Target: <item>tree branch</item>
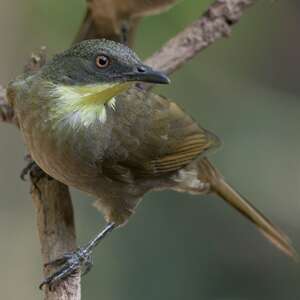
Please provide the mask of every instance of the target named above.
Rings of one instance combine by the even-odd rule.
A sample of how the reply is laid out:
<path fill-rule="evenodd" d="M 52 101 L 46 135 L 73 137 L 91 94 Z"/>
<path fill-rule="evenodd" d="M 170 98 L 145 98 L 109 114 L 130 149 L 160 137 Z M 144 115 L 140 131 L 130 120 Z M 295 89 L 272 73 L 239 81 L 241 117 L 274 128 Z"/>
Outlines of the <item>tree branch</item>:
<path fill-rule="evenodd" d="M 73 209 L 69 190 L 67 186 L 45 175 L 36 185 L 36 188 L 32 188 L 32 198 L 36 208 L 37 218 L 37 224 L 41 247 L 43 262 L 48 262 L 62 256 L 64 253 L 74 251 L 76 248 L 76 239 L 74 219 Z M 45 300 L 80 300 L 81 296 L 80 271 L 64 281 L 60 283 L 52 290 L 45 288 Z M 53 268 L 44 266 L 44 276 L 48 276 L 53 273 Z M 35 180 L 36 176 L 32 179 Z"/>
<path fill-rule="evenodd" d="M 231 31 L 231 28 L 240 18 L 245 9 L 255 2 L 255 0 L 217 0 L 202 17 L 173 38 L 168 42 L 150 58 L 146 62 L 146 63 L 169 74 L 173 72 L 201 51 L 222 37 L 228 37 Z M 32 193 L 33 200 L 37 211 L 37 220 L 43 261 L 47 262 L 62 255 L 63 253 L 71 251 L 76 248 L 75 232 L 73 209 L 68 187 L 48 177 L 44 177 L 36 183 Z M 80 276 L 79 272 L 67 280 L 57 285 L 53 291 L 45 290 L 45 300 L 80 300 Z M 4 96 L 5 92 L 0 86 L 0 121 L 16 124 L 13 110 L 7 103 Z M 33 56 L 30 63 L 27 66 L 27 70 L 33 71 L 38 69 L 45 61 L 43 54 L 37 56 Z M 52 270 L 48 267 L 43 270 L 46 277 Z M 33 182 L 38 178 L 33 173 Z"/>
<path fill-rule="evenodd" d="M 209 7 L 202 17 L 187 27 L 173 38 L 167 42 L 164 46 L 148 59 L 147 58 L 146 63 L 168 74 L 173 72 L 200 52 L 221 38 L 230 36 L 231 31 L 231 27 L 237 23 L 246 9 L 258 0 L 218 0 Z"/>

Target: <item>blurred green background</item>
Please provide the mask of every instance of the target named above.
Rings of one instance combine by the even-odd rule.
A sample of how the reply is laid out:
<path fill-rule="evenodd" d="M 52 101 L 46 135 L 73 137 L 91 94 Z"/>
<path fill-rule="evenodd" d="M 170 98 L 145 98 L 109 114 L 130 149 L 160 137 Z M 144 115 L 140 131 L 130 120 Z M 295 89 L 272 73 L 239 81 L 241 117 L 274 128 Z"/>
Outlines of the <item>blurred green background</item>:
<path fill-rule="evenodd" d="M 300 249 L 300 83 L 300 5 L 299 0 L 279 1 L 261 1 L 246 13 L 229 39 L 220 41 L 201 54 L 174 75 L 170 86 L 161 88 L 159 92 L 173 98 L 203 126 L 212 130 L 225 141 L 223 148 L 210 157 L 229 180 L 260 209 L 291 236 L 296 248 Z M 178 299 L 233 300 L 289 300 L 300 299 L 300 266 L 281 254 L 266 241 L 253 226 L 220 200 L 212 196 L 198 197 L 170 192 L 148 194 L 127 226 L 117 231 L 98 248 L 94 255 L 94 270 L 83 279 L 83 299 L 128 300 Z M 41 258 L 35 223 L 35 213 L 29 194 L 29 184 L 19 181 L 19 174 L 24 164 L 23 157 L 26 152 L 17 130 L 10 125 L 0 124 L 0 188 L 1 192 L 0 209 L 0 287 L 1 299 L 41 299 L 42 295 L 37 286 L 42 277 Z M 50 55 L 69 46 L 84 15 L 85 0 L 48 1 L 44 0 L 0 0 L 0 82 L 4 85 L 20 72 L 30 52 L 42 45 L 47 45 Z M 205 0 L 185 0 L 165 14 L 145 19 L 139 29 L 136 44 L 137 53 L 145 59 L 169 38 L 200 15 L 211 1 Z M 101 215 L 91 206 L 92 200 L 77 191 L 73 191 L 78 239 L 80 244 L 91 238 L 104 223 Z"/>

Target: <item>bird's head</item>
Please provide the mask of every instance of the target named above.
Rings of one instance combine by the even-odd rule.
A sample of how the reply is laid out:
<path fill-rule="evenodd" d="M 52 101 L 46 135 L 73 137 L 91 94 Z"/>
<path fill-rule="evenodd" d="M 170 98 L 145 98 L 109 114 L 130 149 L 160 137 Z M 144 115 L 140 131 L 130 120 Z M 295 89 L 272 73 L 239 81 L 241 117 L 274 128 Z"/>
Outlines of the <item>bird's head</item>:
<path fill-rule="evenodd" d="M 161 72 L 157 71 L 142 63 L 135 53 L 126 46 L 112 41 L 102 39 L 100 40 L 87 40 L 75 45 L 62 53 L 55 56 L 43 69 L 43 78 L 57 86 L 63 87 L 65 92 L 68 87 L 72 92 L 76 92 L 82 95 L 89 96 L 97 95 L 98 100 L 102 98 L 103 102 L 107 101 L 129 87 L 132 82 L 144 82 L 160 84 L 166 84 L 170 82 L 168 77 Z"/>

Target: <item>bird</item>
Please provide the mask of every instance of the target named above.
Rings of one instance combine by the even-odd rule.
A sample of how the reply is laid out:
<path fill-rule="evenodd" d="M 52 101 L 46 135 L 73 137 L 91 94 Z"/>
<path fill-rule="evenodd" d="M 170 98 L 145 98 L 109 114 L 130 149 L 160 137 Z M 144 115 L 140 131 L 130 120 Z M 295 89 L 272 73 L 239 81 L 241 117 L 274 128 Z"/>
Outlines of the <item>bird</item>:
<path fill-rule="evenodd" d="M 75 42 L 79 42 L 83 39 L 95 39 L 100 37 L 125 43 L 132 44 L 132 37 L 136 29 L 137 25 L 143 17 L 161 13 L 167 10 L 180 1 L 176 0 L 89 0 L 87 3 L 88 8 L 82 24 L 75 38 Z"/>
<path fill-rule="evenodd" d="M 51 287 L 81 268 L 86 272 L 90 270 L 92 251 L 105 237 L 115 229 L 125 225 L 146 193 L 151 191 L 170 190 L 198 195 L 215 194 L 219 196 L 254 224 L 266 238 L 286 254 L 292 257 L 297 255 L 288 237 L 225 181 L 219 170 L 208 160 L 207 154 L 221 145 L 221 141 L 215 134 L 199 125 L 174 102 L 169 99 L 142 88 L 136 83 L 167 84 L 171 81 L 165 74 L 146 65 L 140 60 L 135 52 L 123 44 L 104 39 L 96 39 L 83 41 L 56 55 L 37 71 L 24 73 L 9 83 L 7 90 L 8 101 L 15 111 L 19 126 L 26 145 L 33 159 L 41 169 L 56 180 L 85 192 L 96 199 L 96 205 L 103 214 L 107 223 L 103 230 L 93 239 L 84 246 L 49 263 L 55 265 L 58 269 L 43 281 L 41 285 Z"/>

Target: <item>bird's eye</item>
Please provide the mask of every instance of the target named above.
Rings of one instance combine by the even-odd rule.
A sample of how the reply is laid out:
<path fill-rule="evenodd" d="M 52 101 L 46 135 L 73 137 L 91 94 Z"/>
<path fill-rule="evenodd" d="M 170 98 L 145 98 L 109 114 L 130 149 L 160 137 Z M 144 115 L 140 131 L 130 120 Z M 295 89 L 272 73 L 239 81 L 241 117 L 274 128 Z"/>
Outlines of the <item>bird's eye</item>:
<path fill-rule="evenodd" d="M 96 57 L 96 66 L 99 68 L 105 68 L 109 66 L 110 62 L 110 60 L 108 56 L 104 55 L 100 55 Z"/>

